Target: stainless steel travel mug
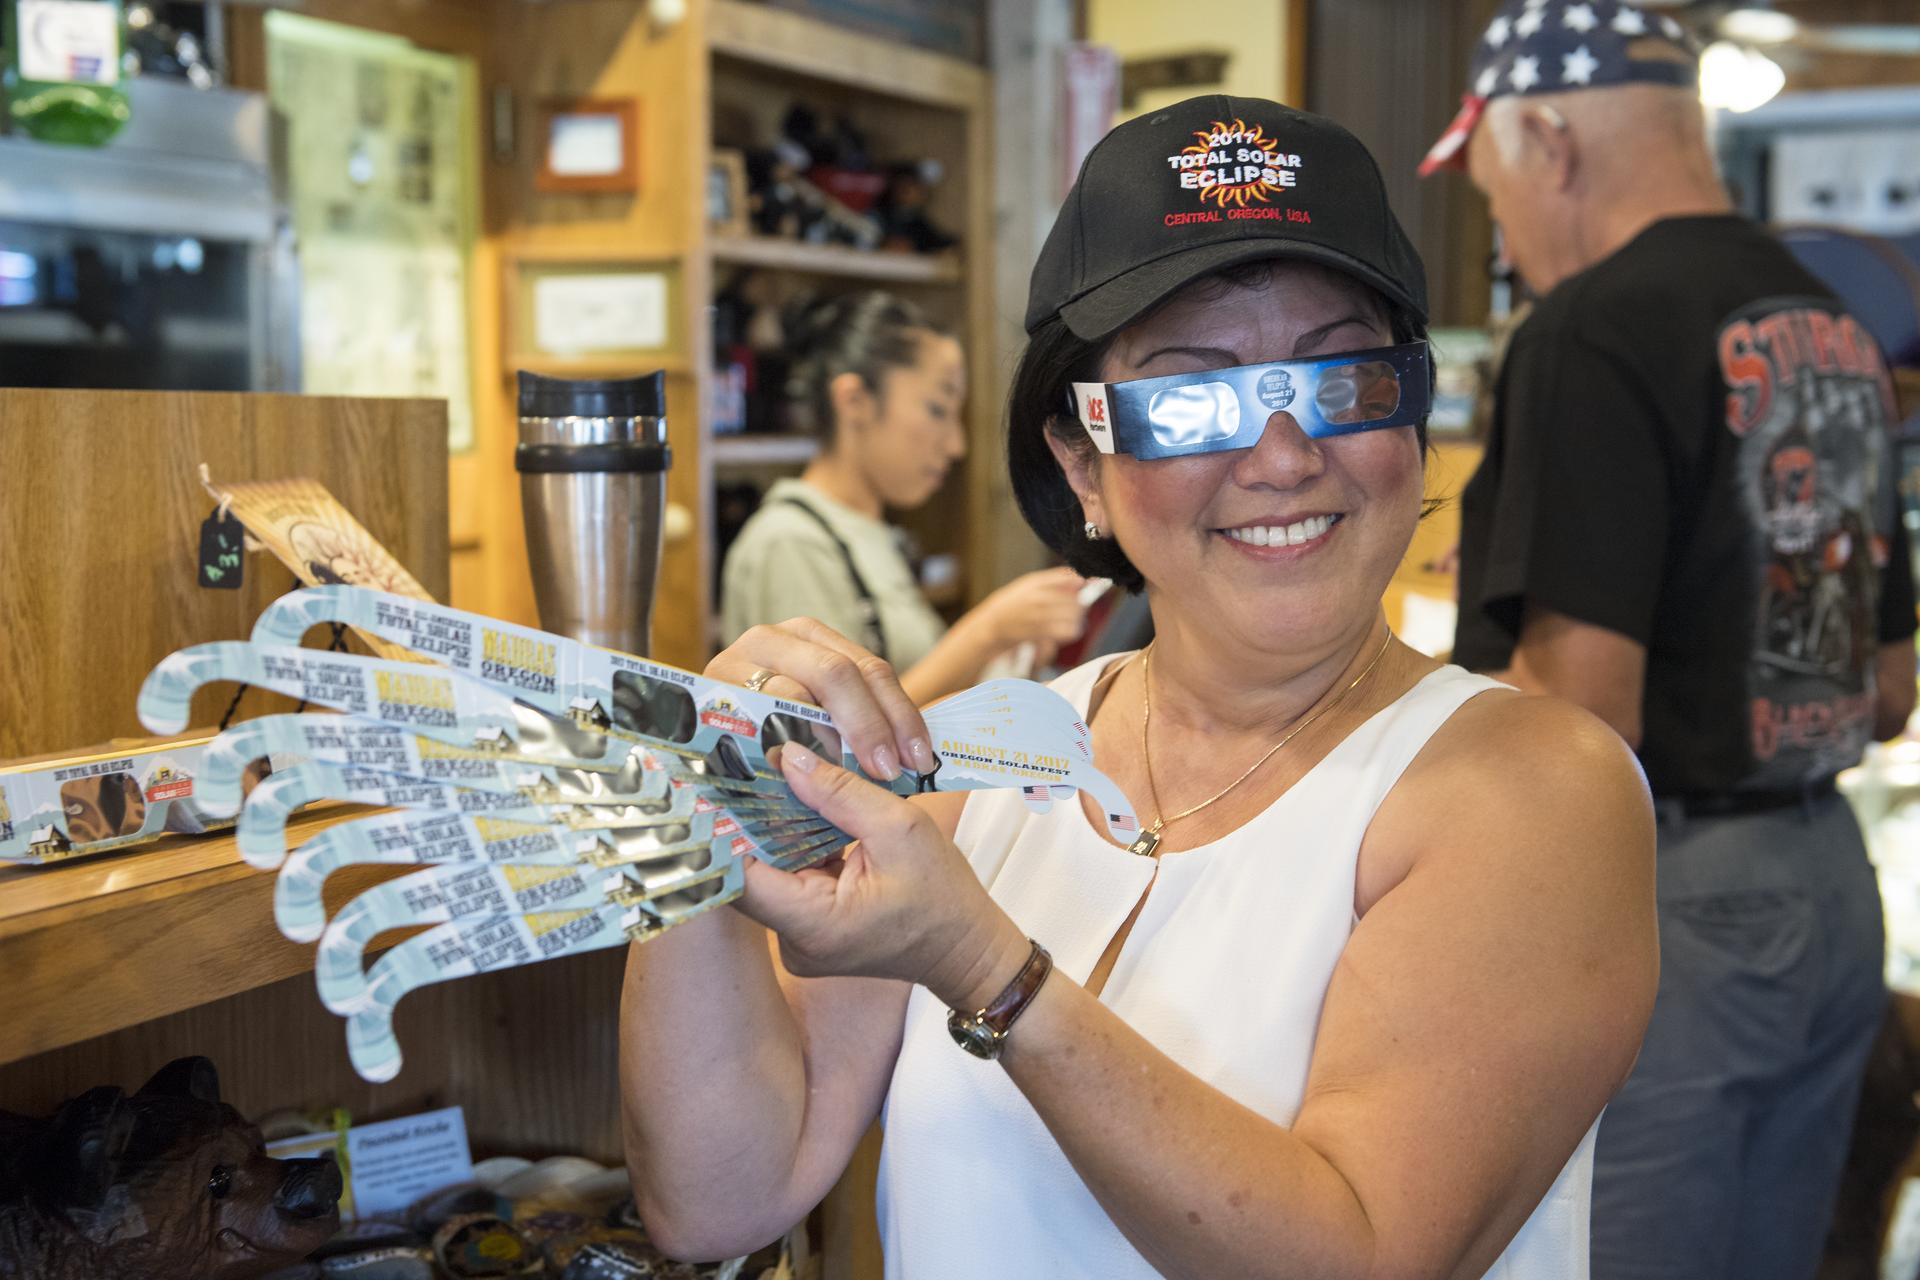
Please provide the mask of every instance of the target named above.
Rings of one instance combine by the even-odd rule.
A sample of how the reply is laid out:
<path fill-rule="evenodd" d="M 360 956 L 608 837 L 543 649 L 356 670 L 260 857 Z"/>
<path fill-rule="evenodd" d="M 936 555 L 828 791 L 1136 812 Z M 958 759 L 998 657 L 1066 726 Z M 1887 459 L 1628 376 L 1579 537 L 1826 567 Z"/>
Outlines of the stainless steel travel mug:
<path fill-rule="evenodd" d="M 521 480 L 526 533 L 541 627 L 592 644 L 638 654 L 649 653 L 651 613 L 661 551 L 666 472 L 670 466 L 663 373 L 618 380 L 568 380 L 519 372 L 519 439 L 515 464 Z"/>

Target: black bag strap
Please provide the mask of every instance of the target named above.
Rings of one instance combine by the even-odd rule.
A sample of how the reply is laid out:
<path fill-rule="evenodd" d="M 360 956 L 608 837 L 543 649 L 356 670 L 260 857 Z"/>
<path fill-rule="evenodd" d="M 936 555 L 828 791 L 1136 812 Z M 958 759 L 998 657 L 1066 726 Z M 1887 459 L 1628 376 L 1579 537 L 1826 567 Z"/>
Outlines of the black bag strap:
<path fill-rule="evenodd" d="M 870 648 L 880 658 L 890 661 L 886 638 L 877 601 L 858 568 L 850 548 L 821 513 L 810 504 L 790 495 L 784 495 L 778 502 L 797 508 L 811 518 L 828 536 L 840 553 L 858 598 Z"/>

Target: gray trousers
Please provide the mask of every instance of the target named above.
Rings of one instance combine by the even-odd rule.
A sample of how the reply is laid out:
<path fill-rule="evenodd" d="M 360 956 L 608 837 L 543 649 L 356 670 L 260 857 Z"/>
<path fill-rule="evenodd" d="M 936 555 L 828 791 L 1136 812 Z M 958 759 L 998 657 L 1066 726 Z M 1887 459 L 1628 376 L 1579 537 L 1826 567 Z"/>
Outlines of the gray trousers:
<path fill-rule="evenodd" d="M 1832 797 L 1757 815 L 1691 819 L 1662 805 L 1657 873 L 1661 969 L 1657 1001 L 1643 1049 L 1628 1082 L 1603 1115 L 1597 1139 L 1592 1214 L 1592 1280 L 1811 1280 L 1817 1270 L 1851 1130 L 1863 1067 L 1884 1013 L 1883 926 L 1878 889 L 1856 822 L 1844 799 Z"/>

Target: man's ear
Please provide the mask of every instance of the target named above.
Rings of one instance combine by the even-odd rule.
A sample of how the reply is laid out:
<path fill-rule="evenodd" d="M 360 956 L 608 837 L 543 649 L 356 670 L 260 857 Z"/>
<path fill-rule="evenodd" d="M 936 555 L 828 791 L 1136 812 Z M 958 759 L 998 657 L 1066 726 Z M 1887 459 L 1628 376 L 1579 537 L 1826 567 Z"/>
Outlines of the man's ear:
<path fill-rule="evenodd" d="M 1110 533 L 1110 526 L 1102 509 L 1098 481 L 1098 452 L 1089 448 L 1073 446 L 1061 441 L 1051 429 L 1045 431 L 1046 442 L 1072 490 L 1082 506 L 1084 520 L 1093 523 Z"/>
<path fill-rule="evenodd" d="M 835 431 L 866 428 L 877 418 L 879 407 L 877 398 L 860 375 L 853 372 L 844 372 L 833 377 L 828 384 L 828 398 L 834 413 L 834 424 L 824 424 Z"/>
<path fill-rule="evenodd" d="M 1566 192 L 1572 185 L 1578 170 L 1578 148 L 1573 132 L 1564 116 L 1549 103 L 1526 106 L 1520 118 L 1527 151 L 1537 160 L 1541 178 L 1552 192 Z"/>

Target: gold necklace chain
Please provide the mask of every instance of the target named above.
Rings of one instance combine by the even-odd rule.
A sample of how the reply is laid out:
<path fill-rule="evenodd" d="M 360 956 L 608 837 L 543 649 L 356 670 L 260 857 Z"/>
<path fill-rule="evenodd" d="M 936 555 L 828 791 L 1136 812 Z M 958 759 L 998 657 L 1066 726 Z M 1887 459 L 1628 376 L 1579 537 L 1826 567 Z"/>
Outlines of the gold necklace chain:
<path fill-rule="evenodd" d="M 1161 832 L 1170 824 L 1187 818 L 1216 803 L 1246 781 L 1292 739 L 1342 702 L 1373 672 L 1385 655 L 1394 637 L 1389 629 L 1383 643 L 1370 662 L 1349 685 L 1291 729 L 1236 779 L 1210 798 L 1173 815 L 1163 815 L 1152 770 L 1148 730 L 1151 716 L 1150 663 L 1153 641 L 1142 654 L 1143 704 L 1142 751 L 1150 798 L 1155 810 L 1155 821 L 1129 848 L 1129 852 L 1150 857 L 1154 855 L 1162 839 Z"/>

